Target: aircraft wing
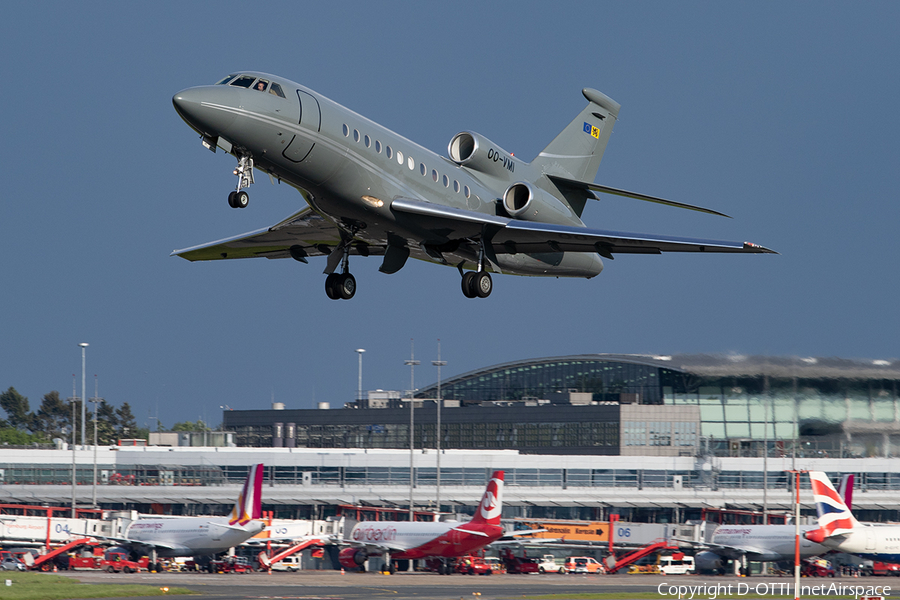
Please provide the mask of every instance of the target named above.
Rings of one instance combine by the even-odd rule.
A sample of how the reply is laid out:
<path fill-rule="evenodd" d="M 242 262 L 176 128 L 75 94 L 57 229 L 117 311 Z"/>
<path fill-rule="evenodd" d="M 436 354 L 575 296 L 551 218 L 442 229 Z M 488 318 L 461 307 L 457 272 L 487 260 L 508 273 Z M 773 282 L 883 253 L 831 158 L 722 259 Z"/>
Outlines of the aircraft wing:
<path fill-rule="evenodd" d="M 288 258 L 292 256 L 290 250 L 292 246 L 302 247 L 302 254 L 298 257 L 305 262 L 305 257 L 326 255 L 341 242 L 340 230 L 334 223 L 307 207 L 275 225 L 240 235 L 180 250 L 175 250 L 172 254 L 193 261 L 262 257 L 269 258 Z M 383 254 L 383 248 L 372 247 L 370 254 Z M 351 254 L 360 254 L 359 249 L 355 246 L 351 248 Z"/>
<path fill-rule="evenodd" d="M 171 550 L 180 550 L 184 547 L 177 545 L 170 544 L 163 542 L 153 542 L 120 537 L 97 535 L 91 535 L 91 537 L 102 540 L 110 541 L 121 544 L 136 545 L 147 547 L 161 548 Z"/>
<path fill-rule="evenodd" d="M 411 199 L 399 198 L 390 203 L 393 211 L 419 217 L 421 225 L 449 239 L 490 237 L 494 252 L 499 254 L 555 252 L 565 251 L 578 252 L 596 252 L 608 259 L 619 253 L 640 254 L 658 254 L 663 252 L 776 253 L 770 249 L 747 242 L 735 242 L 650 235 L 593 229 L 528 221 L 497 216 Z"/>

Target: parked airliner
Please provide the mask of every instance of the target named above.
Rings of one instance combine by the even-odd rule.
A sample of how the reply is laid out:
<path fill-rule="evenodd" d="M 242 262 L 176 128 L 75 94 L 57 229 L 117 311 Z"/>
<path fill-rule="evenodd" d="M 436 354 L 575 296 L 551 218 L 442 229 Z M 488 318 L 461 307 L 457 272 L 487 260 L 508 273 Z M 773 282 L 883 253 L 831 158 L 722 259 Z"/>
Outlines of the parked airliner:
<path fill-rule="evenodd" d="M 492 475 L 473 519 L 464 523 L 453 521 L 420 522 L 416 521 L 364 521 L 355 525 L 346 540 L 351 546 L 342 550 L 339 555 L 340 564 L 347 569 L 360 569 L 370 556 L 385 556 L 385 562 L 393 570 L 394 566 L 392 561 L 428 558 L 455 558 L 477 551 L 502 537 L 505 532 L 500 524 L 504 471 L 495 471 Z"/>
<path fill-rule="evenodd" d="M 172 97 L 176 111 L 201 137 L 203 145 L 215 153 L 217 147 L 237 157 L 237 188 L 228 195 L 232 208 L 247 207 L 255 168 L 298 189 L 308 206 L 275 225 L 238 236 L 173 252 L 190 261 L 260 257 L 291 258 L 307 264 L 309 257 L 327 256 L 325 290 L 331 299 L 349 299 L 356 293 L 356 281 L 349 269 L 350 256 L 383 256 L 379 272 L 395 274 L 412 258 L 458 268 L 464 296 L 485 298 L 492 292 L 491 272 L 533 276 L 593 278 L 603 270 L 602 256 L 610 260 L 620 253 L 655 254 L 667 252 L 773 253 L 754 244 L 588 229 L 581 219 L 586 203 L 599 192 L 719 215 L 717 211 L 593 183 L 621 106 L 599 91 L 587 88 L 581 91 L 588 104 L 531 163 L 522 160 L 476 132 L 462 131 L 450 140 L 447 159 L 295 82 L 261 72 L 238 72 L 225 77 L 216 84 L 185 89 Z"/>
<path fill-rule="evenodd" d="M 900 526 L 882 526 L 860 523 L 853 515 L 850 509 L 834 488 L 827 475 L 820 471 L 809 471 L 809 475 L 817 508 L 819 527 L 805 534 L 807 539 L 832 549 L 866 558 L 887 562 L 900 562 Z"/>
<path fill-rule="evenodd" d="M 263 464 L 251 466 L 248 476 L 231 512 L 228 517 L 151 517 L 143 516 L 130 524 L 122 537 L 103 537 L 141 553 L 151 553 L 152 561 L 154 554 L 161 557 L 206 556 L 222 552 L 242 543 L 264 529 L 264 523 L 259 520 L 261 516 L 261 491 L 263 475 Z"/>

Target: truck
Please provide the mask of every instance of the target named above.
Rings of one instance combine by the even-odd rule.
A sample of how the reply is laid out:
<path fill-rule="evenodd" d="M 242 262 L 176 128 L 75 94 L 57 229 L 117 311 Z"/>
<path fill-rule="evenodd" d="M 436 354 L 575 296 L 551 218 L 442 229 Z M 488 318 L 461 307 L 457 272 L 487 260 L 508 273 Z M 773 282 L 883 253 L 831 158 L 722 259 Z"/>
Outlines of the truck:
<path fill-rule="evenodd" d="M 695 573 L 695 564 L 693 556 L 687 556 L 680 552 L 676 552 L 671 555 L 664 556 L 660 556 L 658 564 L 659 572 L 666 575 L 691 574 Z"/>
<path fill-rule="evenodd" d="M 562 574 L 567 573 L 562 559 L 558 559 L 551 554 L 546 554 L 542 556 L 538 566 L 538 569 L 541 574 L 548 573 L 557 573 Z"/>
<path fill-rule="evenodd" d="M 89 554 L 76 555 L 69 558 L 69 570 L 104 570 L 111 573 L 128 573 L 144 571 L 148 570 L 149 559 L 146 555 L 134 562 L 125 551 L 116 549 L 105 551 L 99 547 Z"/>
<path fill-rule="evenodd" d="M 900 564 L 887 562 L 865 560 L 860 566 L 859 570 L 861 575 L 866 576 L 874 575 L 875 576 L 900 576 Z"/>
<path fill-rule="evenodd" d="M 604 573 L 605 570 L 602 564 L 592 557 L 576 556 L 568 557 L 564 565 L 565 571 L 567 573 Z"/>

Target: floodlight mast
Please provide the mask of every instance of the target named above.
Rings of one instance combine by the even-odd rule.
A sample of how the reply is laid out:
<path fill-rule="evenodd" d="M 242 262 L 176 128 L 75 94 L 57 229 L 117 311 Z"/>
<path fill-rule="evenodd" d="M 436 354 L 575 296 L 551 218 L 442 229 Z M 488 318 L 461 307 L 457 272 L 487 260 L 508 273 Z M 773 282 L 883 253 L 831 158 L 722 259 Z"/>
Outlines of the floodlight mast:
<path fill-rule="evenodd" d="M 446 361 L 441 360 L 441 350 L 440 339 L 438 339 L 438 360 L 432 361 L 432 365 L 437 366 L 438 370 L 437 401 L 436 440 L 436 502 L 437 512 L 440 513 L 441 506 L 440 503 L 440 492 L 441 474 L 440 470 L 441 446 L 441 406 L 442 402 L 441 395 L 441 367 L 447 365 Z"/>
<path fill-rule="evenodd" d="M 405 365 L 410 366 L 411 374 L 411 380 L 409 396 L 410 408 L 410 422 L 409 426 L 410 440 L 410 467 L 409 518 L 410 522 L 414 521 L 414 502 L 413 498 L 414 490 L 414 478 L 415 474 L 414 467 L 414 417 L 415 399 L 414 370 L 415 366 L 420 365 L 421 361 L 414 359 L 414 342 L 411 338 L 411 358 L 403 362 Z"/>

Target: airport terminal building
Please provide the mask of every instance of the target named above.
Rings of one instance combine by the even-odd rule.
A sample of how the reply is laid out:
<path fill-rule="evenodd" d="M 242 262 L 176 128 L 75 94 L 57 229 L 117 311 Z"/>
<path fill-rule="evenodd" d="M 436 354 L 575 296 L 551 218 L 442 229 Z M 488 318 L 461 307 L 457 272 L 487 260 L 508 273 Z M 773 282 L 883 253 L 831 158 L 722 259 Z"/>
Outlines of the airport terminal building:
<path fill-rule="evenodd" d="M 720 456 L 752 456 L 794 454 L 795 439 L 799 455 L 835 457 L 896 456 L 900 453 L 900 361 L 693 355 L 662 356 L 594 354 L 524 360 L 478 369 L 441 382 L 441 447 L 452 449 L 507 449 L 527 453 L 554 454 L 690 456 L 701 454 Z M 338 410 L 283 410 L 225 411 L 223 428 L 234 433 L 237 446 L 329 448 L 409 448 L 410 402 L 398 393 L 372 393 L 367 397 Z M 415 448 L 435 448 L 437 384 L 416 392 Z"/>

